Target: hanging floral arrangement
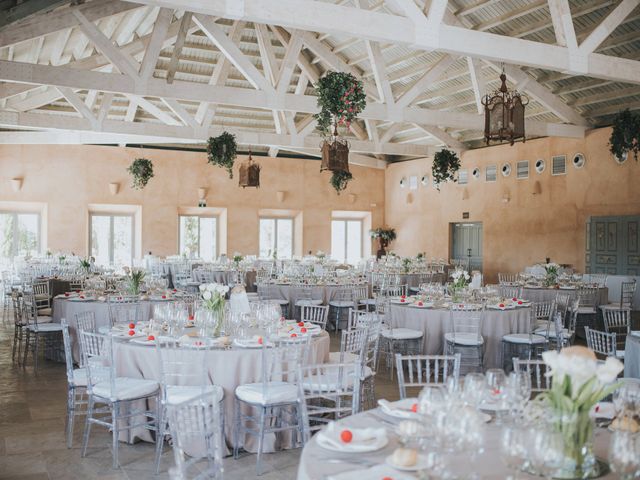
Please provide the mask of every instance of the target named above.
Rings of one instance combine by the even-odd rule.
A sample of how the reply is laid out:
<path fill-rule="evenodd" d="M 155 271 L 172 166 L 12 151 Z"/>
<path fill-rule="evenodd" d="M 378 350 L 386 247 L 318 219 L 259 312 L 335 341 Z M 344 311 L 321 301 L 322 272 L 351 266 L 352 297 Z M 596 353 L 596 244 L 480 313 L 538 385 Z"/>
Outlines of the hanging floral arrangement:
<path fill-rule="evenodd" d="M 611 153 L 621 162 L 625 159 L 629 152 L 633 152 L 635 160 L 638 161 L 638 154 L 640 151 L 640 114 L 625 109 L 616 115 L 613 122 L 613 127 L 609 141 Z"/>
<path fill-rule="evenodd" d="M 225 130 L 222 134 L 216 137 L 209 137 L 207 145 L 207 151 L 208 163 L 217 166 L 225 168 L 229 174 L 229 178 L 233 178 L 233 168 L 235 159 L 237 155 L 237 143 L 234 135 L 226 131 Z"/>
<path fill-rule="evenodd" d="M 330 182 L 331 186 L 335 189 L 338 195 L 347 188 L 348 184 L 353 178 L 352 174 L 348 171 L 334 171 L 331 178 Z"/>
<path fill-rule="evenodd" d="M 443 149 L 435 154 L 432 167 L 432 177 L 438 191 L 440 184 L 449 181 L 456 181 L 455 175 L 460 167 L 460 160 L 456 153 L 447 149 Z"/>
<path fill-rule="evenodd" d="M 152 162 L 145 158 L 137 158 L 132 163 L 127 170 L 132 175 L 133 179 L 132 187 L 139 190 L 143 189 L 154 175 Z"/>
<path fill-rule="evenodd" d="M 350 127 L 350 125 L 364 109 L 366 105 L 366 97 L 362 82 L 349 73 L 329 71 L 326 75 L 319 79 L 316 86 L 317 102 L 320 112 L 314 115 L 319 129 L 324 136 L 329 136 L 340 126 Z"/>

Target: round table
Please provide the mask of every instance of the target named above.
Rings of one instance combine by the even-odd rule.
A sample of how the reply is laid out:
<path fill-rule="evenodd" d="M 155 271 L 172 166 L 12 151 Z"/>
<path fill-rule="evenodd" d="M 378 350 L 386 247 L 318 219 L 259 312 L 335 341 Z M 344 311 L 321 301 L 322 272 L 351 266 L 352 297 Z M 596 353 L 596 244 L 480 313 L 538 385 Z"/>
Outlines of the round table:
<path fill-rule="evenodd" d="M 393 432 L 394 427 L 390 423 L 393 419 L 386 416 L 376 409 L 346 418 L 338 422 L 346 428 L 382 427 L 386 428 L 389 442 L 382 450 L 369 453 L 336 453 L 320 447 L 314 437 L 305 445 L 300 459 L 297 480 L 334 480 L 365 478 L 373 478 L 360 471 L 371 467 L 360 464 L 349 464 L 350 460 L 358 462 L 358 460 L 378 464 L 384 463 L 386 457 L 392 454 L 399 445 L 398 438 Z M 499 451 L 501 428 L 490 422 L 486 427 L 484 433 L 485 450 L 471 463 L 468 452 L 447 455 L 448 466 L 458 478 L 469 478 L 473 472 L 485 480 L 503 480 L 514 473 L 505 466 Z M 596 428 L 594 438 L 594 452 L 600 458 L 607 459 L 610 434 L 606 429 Z M 518 478 L 540 479 L 540 477 L 519 472 Z M 417 478 L 410 472 L 397 472 L 398 477 Z M 617 475 L 611 473 L 599 478 L 606 479 L 620 478 Z M 330 459 L 342 459 L 345 463 L 328 463 Z M 337 476 L 341 473 L 351 472 L 349 476 Z M 385 418 L 384 424 L 380 418 Z"/>
<path fill-rule="evenodd" d="M 572 300 L 577 294 L 577 289 L 564 289 L 556 288 L 538 287 L 524 286 L 522 294 L 523 298 L 536 302 L 550 302 L 555 300 L 557 294 L 570 294 Z M 599 287 L 596 301 L 598 305 L 606 305 L 608 302 L 608 298 L 609 292 L 607 287 Z"/>
<path fill-rule="evenodd" d="M 290 306 L 293 306 L 298 300 L 300 296 L 300 287 L 296 285 L 286 284 L 272 284 L 270 286 L 274 295 L 289 302 Z M 343 285 L 331 284 L 320 284 L 311 286 L 312 299 L 322 300 L 323 305 L 328 304 L 330 300 L 332 300 L 338 291 L 344 287 Z"/>
<path fill-rule="evenodd" d="M 392 327 L 402 327 L 423 331 L 423 354 L 442 354 L 444 346 L 444 334 L 452 331 L 450 312 L 448 309 L 438 309 L 416 308 L 404 305 L 391 304 L 387 317 L 388 321 Z M 528 333 L 530 326 L 530 308 L 525 307 L 507 310 L 496 310 L 486 309 L 482 326 L 482 335 L 484 339 L 484 368 L 502 368 L 502 337 L 507 334 L 514 333 Z"/>
<path fill-rule="evenodd" d="M 624 373 L 624 377 L 640 378 L 640 332 L 637 331 L 627 335 L 625 344 Z"/>
<path fill-rule="evenodd" d="M 229 453 L 233 445 L 233 418 L 236 387 L 242 384 L 259 382 L 261 378 L 261 350 L 233 346 L 229 349 L 212 349 L 207 351 L 205 361 L 208 368 L 208 376 L 211 382 L 224 388 L 224 396 L 225 437 Z M 117 342 L 114 355 L 119 376 L 160 380 L 160 367 L 158 355 L 155 346 L 148 346 L 126 342 Z M 309 358 L 310 364 L 325 363 L 329 361 L 330 339 L 328 333 L 324 332 L 312 338 L 310 345 Z M 292 447 L 290 436 L 285 432 L 279 435 L 265 436 L 264 453 Z M 153 441 L 148 430 L 141 428 L 132 432 L 134 437 L 147 441 Z M 245 450 L 254 451 L 254 437 L 247 436 L 245 440 Z M 120 439 L 126 441 L 126 432 Z M 186 350 L 185 355 L 192 353 Z"/>

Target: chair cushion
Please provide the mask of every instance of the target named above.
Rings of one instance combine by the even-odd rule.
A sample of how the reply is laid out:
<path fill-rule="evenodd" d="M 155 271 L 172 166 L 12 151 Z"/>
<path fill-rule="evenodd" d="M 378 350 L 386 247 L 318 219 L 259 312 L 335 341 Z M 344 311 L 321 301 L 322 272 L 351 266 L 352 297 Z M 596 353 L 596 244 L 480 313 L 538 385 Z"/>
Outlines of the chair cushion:
<path fill-rule="evenodd" d="M 49 318 L 52 314 L 52 308 L 46 307 L 48 308 L 40 308 L 36 311 L 38 311 L 38 315 L 47 316 L 49 316 Z"/>
<path fill-rule="evenodd" d="M 591 314 L 595 314 L 596 312 L 595 308 L 593 307 L 583 306 L 585 307 L 579 307 L 577 311 L 578 314 L 586 314 L 584 315 Z"/>
<path fill-rule="evenodd" d="M 73 374 L 73 380 L 72 385 L 80 387 L 86 387 L 88 382 L 88 373 L 85 367 L 82 368 L 74 369 Z"/>
<path fill-rule="evenodd" d="M 423 332 L 421 331 L 405 328 L 394 328 L 392 329 L 386 328 L 381 331 L 381 335 L 385 338 L 393 340 L 403 340 L 418 339 L 423 337 Z"/>
<path fill-rule="evenodd" d="M 359 355 L 349 352 L 344 352 L 343 360 L 341 360 L 341 352 L 337 351 L 338 352 L 329 352 L 329 363 L 335 363 L 333 364 L 342 363 L 352 363 L 358 360 Z"/>
<path fill-rule="evenodd" d="M 465 333 L 459 333 L 454 336 L 454 332 L 445 333 L 445 340 L 450 343 L 467 346 L 475 346 L 481 345 L 485 342 L 482 336 L 478 338 L 475 334 Z"/>
<path fill-rule="evenodd" d="M 300 299 L 295 302 L 295 305 L 298 306 L 319 305 L 321 305 L 323 301 L 320 299 Z"/>
<path fill-rule="evenodd" d="M 543 329 L 539 329 L 534 331 L 534 334 L 544 336 L 547 334 L 546 327 Z M 567 328 L 563 328 L 562 331 L 562 336 L 566 338 L 567 337 L 569 337 L 569 331 Z M 556 334 L 555 329 L 551 328 L 549 332 L 549 337 L 551 338 L 555 338 Z"/>
<path fill-rule="evenodd" d="M 328 305 L 338 308 L 344 308 L 351 307 L 355 304 L 354 303 L 353 301 L 343 300 L 331 300 Z"/>
<path fill-rule="evenodd" d="M 263 383 L 254 383 L 241 385 L 236 388 L 235 393 L 237 398 L 248 403 L 265 405 L 269 404 L 286 403 L 291 403 L 296 402 L 298 394 L 296 385 L 284 382 L 270 382 L 263 392 Z"/>
<path fill-rule="evenodd" d="M 368 299 L 363 299 L 359 300 L 359 303 L 365 305 L 375 305 L 376 303 L 376 299 L 372 298 L 366 298 Z"/>
<path fill-rule="evenodd" d="M 511 343 L 524 344 L 541 344 L 546 342 L 546 338 L 544 336 L 535 334 L 531 335 L 523 333 L 518 333 L 516 334 L 507 334 L 502 337 L 503 341 Z"/>
<path fill-rule="evenodd" d="M 275 302 L 282 306 L 290 304 L 289 303 L 289 301 L 284 299 L 270 299 L 269 302 Z"/>
<path fill-rule="evenodd" d="M 173 405 L 181 403 L 197 397 L 202 394 L 211 395 L 213 401 L 217 403 L 224 398 L 224 392 L 223 388 L 217 385 L 208 385 L 204 387 L 198 386 L 181 386 L 169 385 L 166 389 L 166 400 L 168 404 Z"/>
<path fill-rule="evenodd" d="M 352 383 L 351 378 L 354 373 L 350 373 L 346 385 L 340 383 L 337 378 L 337 372 L 332 372 L 332 374 L 328 374 L 316 376 L 312 379 L 308 378 L 303 379 L 302 384 L 303 389 L 315 391 L 325 391 L 329 392 L 344 388 L 346 386 L 351 387 Z M 362 371 L 363 375 L 362 379 L 370 378 L 374 373 L 371 368 L 366 365 Z"/>
<path fill-rule="evenodd" d="M 52 317 L 48 316 L 42 316 L 38 315 L 38 324 L 44 324 L 51 323 L 52 321 Z"/>
<path fill-rule="evenodd" d="M 117 377 L 115 380 L 115 390 L 111 393 L 111 386 L 109 381 L 100 382 L 93 386 L 92 390 L 94 395 L 102 398 L 114 400 L 127 400 L 150 396 L 159 390 L 159 383 L 153 380 L 149 380 L 125 377 Z"/>
<path fill-rule="evenodd" d="M 38 319 L 38 325 L 29 325 L 29 330 L 40 333 L 58 332 L 62 332 L 62 325 L 55 323 L 40 323 L 40 319 Z"/>

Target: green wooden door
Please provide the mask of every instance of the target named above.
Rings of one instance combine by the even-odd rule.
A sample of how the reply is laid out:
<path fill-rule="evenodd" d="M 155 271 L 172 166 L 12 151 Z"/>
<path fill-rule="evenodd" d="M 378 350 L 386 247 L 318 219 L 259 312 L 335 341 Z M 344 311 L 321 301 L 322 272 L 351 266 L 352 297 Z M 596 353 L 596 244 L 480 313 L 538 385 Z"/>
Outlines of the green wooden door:
<path fill-rule="evenodd" d="M 640 275 L 640 248 L 638 235 L 640 231 L 640 216 L 608 216 L 606 217 L 591 217 L 587 223 L 586 234 L 586 259 L 587 273 L 605 273 L 615 275 L 629 275 L 636 276 Z"/>
<path fill-rule="evenodd" d="M 475 223 L 457 223 L 451 224 L 451 258 L 458 260 L 468 260 L 470 271 L 477 270 L 482 272 L 482 223 L 479 222 Z"/>

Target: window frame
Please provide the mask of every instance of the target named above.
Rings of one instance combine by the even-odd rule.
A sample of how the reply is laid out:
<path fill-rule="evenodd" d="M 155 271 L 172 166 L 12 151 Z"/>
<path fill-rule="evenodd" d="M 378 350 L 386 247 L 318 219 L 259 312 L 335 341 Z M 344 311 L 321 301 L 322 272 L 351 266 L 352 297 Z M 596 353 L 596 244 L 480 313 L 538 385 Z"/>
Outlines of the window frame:
<path fill-rule="evenodd" d="M 0 209 L 0 215 L 11 215 L 13 218 L 13 224 L 14 226 L 12 234 L 12 244 L 11 253 L 8 259 L 12 261 L 18 254 L 18 227 L 17 229 L 19 215 L 36 215 L 37 219 L 37 233 L 36 237 L 37 243 L 35 253 L 42 254 L 42 212 L 35 210 L 18 210 Z"/>
<path fill-rule="evenodd" d="M 359 247 L 360 253 L 360 261 L 364 260 L 364 243 L 365 239 L 364 230 L 364 218 L 335 217 L 331 217 L 331 234 L 333 239 L 333 222 L 337 221 L 344 222 L 345 226 L 344 230 L 345 234 L 344 245 L 344 250 L 345 254 L 344 263 L 348 263 L 348 231 L 347 222 L 356 222 L 360 223 L 361 239 Z M 336 260 L 333 256 L 333 250 L 331 253 L 333 259 Z"/>
<path fill-rule="evenodd" d="M 88 247 L 89 255 L 93 256 L 92 234 L 91 236 L 94 217 L 109 217 L 109 232 L 108 247 L 109 265 L 114 266 L 114 217 L 127 217 L 131 218 L 131 250 L 130 265 L 133 265 L 135 257 L 136 245 L 136 213 L 97 211 L 89 211 Z"/>
<path fill-rule="evenodd" d="M 215 219 L 215 248 L 213 258 L 214 260 L 219 257 L 220 245 L 220 215 L 212 214 L 202 214 L 180 213 L 178 215 L 178 253 L 182 255 L 181 234 L 181 217 L 198 217 L 198 258 L 202 259 L 201 253 L 200 236 L 200 221 L 202 218 Z"/>
<path fill-rule="evenodd" d="M 278 225 L 279 221 L 286 220 L 291 221 L 291 253 L 288 259 L 293 259 L 294 257 L 296 244 L 295 235 L 296 222 L 295 217 L 287 216 L 281 216 L 267 215 L 263 216 L 259 216 L 258 221 L 258 256 L 260 256 L 261 245 L 260 244 L 261 231 L 260 230 L 262 220 L 274 220 L 274 239 L 275 241 L 274 248 L 277 252 L 278 258 L 282 258 L 280 255 L 280 250 L 278 246 Z"/>

